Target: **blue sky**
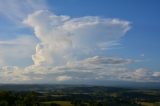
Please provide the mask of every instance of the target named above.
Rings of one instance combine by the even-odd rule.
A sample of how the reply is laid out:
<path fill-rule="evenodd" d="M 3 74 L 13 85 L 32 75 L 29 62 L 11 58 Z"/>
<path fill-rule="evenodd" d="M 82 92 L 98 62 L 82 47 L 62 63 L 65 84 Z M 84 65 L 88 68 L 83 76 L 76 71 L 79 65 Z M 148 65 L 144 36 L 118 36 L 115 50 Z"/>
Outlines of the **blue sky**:
<path fill-rule="evenodd" d="M 159 58 L 158 54 L 160 54 L 160 50 L 158 48 L 160 44 L 159 45 L 160 36 L 159 38 L 160 32 L 160 21 L 157 20 L 160 19 L 159 9 L 160 1 L 158 0 L 143 0 L 139 1 L 135 0 L 124 0 L 120 1 L 114 0 L 103 0 L 99 1 L 95 0 L 93 1 L 89 0 L 83 1 L 77 0 L 63 1 L 65 0 L 55 1 L 54 0 L 50 3 L 49 1 L 51 11 L 55 11 L 58 14 L 65 14 L 69 15 L 73 17 L 76 17 L 88 15 L 106 17 L 112 18 L 116 18 L 128 20 L 131 22 L 132 29 L 128 32 L 127 36 L 122 39 L 122 46 L 124 46 L 123 50 L 115 50 L 110 53 L 111 54 L 119 55 L 121 56 L 135 58 L 140 58 L 140 55 L 143 54 L 145 55 L 145 59 L 149 60 L 150 62 L 147 61 L 143 66 L 149 67 L 154 69 L 159 70 L 159 62 Z"/>
<path fill-rule="evenodd" d="M 86 1 L 78 0 L 41 0 L 37 1 L 29 0 L 24 1 L 16 0 L 11 1 L 7 0 L 6 1 L 0 0 L 0 60 L 0 70 L 2 74 L 0 77 L 5 83 L 13 83 L 17 81 L 21 83 L 27 82 L 31 79 L 35 81 L 35 83 L 43 82 L 50 82 L 54 79 L 59 83 L 64 83 L 78 81 L 86 82 L 94 80 L 100 81 L 101 80 L 113 80 L 116 73 L 128 73 L 117 76 L 116 80 L 129 81 L 150 81 L 155 82 L 159 81 L 160 73 L 159 71 L 160 67 L 159 56 L 160 52 L 159 48 L 160 42 L 160 20 L 159 22 L 160 16 L 159 12 L 160 6 L 160 0 L 140 0 L 142 1 L 134 0 L 84 0 Z M 92 70 L 100 71 L 100 73 L 91 72 Z M 75 76 L 77 72 L 81 76 Z M 79 68 L 78 64 L 84 66 Z M 94 66 L 95 61 L 98 66 Z M 102 72 L 107 75 L 102 76 Z M 87 76 L 83 76 L 85 72 Z M 66 71 L 71 69 L 71 72 Z M 32 71 L 36 69 L 36 72 Z M 52 76 L 48 75 L 52 73 Z M 18 79 L 14 78 L 18 76 Z M 85 77 L 82 79 L 79 77 Z M 114 70 L 119 70 L 118 72 Z"/>
<path fill-rule="evenodd" d="M 97 1 L 85 0 L 87 1 L 74 0 L 66 1 L 62 0 L 58 1 L 59 2 L 53 0 L 51 6 L 52 7 L 53 7 L 52 11 L 54 11 L 54 10 L 59 14 L 68 14 L 74 17 L 82 16 L 87 15 L 107 17 L 112 18 L 116 18 L 123 19 L 131 21 L 132 27 L 132 28 L 128 33 L 126 37 L 124 37 L 123 41 L 125 46 L 127 46 L 126 53 L 125 55 L 130 56 L 130 55 L 135 57 L 139 55 L 144 53 L 152 58 L 157 59 L 157 63 L 159 59 L 158 53 L 160 55 L 160 51 L 157 49 L 160 44 L 158 44 L 158 43 L 160 39 L 159 35 L 160 33 L 159 27 L 160 29 L 160 22 L 157 20 L 160 19 L 159 9 L 160 1 L 158 0 L 152 0 L 154 1 L 148 0 L 149 1 L 144 0 L 138 1 L 134 0 L 124 0 L 120 1 L 114 0 L 105 0 Z M 127 52 L 130 51 L 130 53 Z"/>

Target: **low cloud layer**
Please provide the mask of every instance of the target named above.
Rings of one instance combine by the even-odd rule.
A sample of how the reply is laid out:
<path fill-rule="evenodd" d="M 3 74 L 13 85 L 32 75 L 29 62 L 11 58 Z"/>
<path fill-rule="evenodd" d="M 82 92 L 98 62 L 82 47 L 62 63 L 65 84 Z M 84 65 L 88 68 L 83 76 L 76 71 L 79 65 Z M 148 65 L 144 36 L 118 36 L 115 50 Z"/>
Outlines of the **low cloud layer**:
<path fill-rule="evenodd" d="M 2 82 L 9 83 L 74 83 L 79 82 L 83 83 L 95 81 L 115 80 L 118 81 L 130 81 L 153 82 L 158 82 L 160 77 L 160 72 L 154 72 L 145 68 L 133 69 L 128 67 L 132 64 L 137 64 L 135 60 L 117 57 L 109 57 L 106 55 L 101 55 L 109 49 L 116 45 L 119 45 L 119 42 L 125 35 L 130 28 L 130 22 L 125 20 L 113 19 L 104 18 L 96 16 L 88 16 L 76 18 L 64 15 L 57 15 L 50 12 L 46 10 L 45 11 L 41 10 L 42 11 L 37 11 L 29 15 L 23 22 L 25 24 L 29 27 L 33 28 L 36 37 L 38 41 L 33 40 L 28 40 L 28 42 L 23 41 L 18 43 L 16 39 L 13 41 L 0 41 L 0 45 L 11 45 L 9 44 L 22 45 L 25 49 L 26 51 L 20 49 L 23 54 L 27 51 L 33 51 L 33 50 L 29 50 L 30 47 L 34 47 L 34 51 L 35 52 L 31 52 L 27 53 L 27 57 L 29 54 L 31 59 L 32 57 L 33 64 L 25 67 L 26 68 L 21 68 L 17 66 L 2 66 L 0 69 L 0 80 L 2 84 Z M 28 44 L 35 44 L 33 46 L 28 46 Z"/>
<path fill-rule="evenodd" d="M 102 57 L 97 56 L 89 58 L 83 60 L 69 63 L 65 65 L 61 66 L 53 66 L 55 67 L 47 66 L 34 66 L 36 65 L 29 66 L 25 68 L 21 68 L 14 66 L 5 66 L 0 69 L 0 77 L 1 83 L 71 83 L 79 83 L 84 84 L 91 83 L 93 84 L 99 81 L 125 81 L 146 82 L 159 82 L 159 72 L 154 72 L 150 70 L 143 68 L 135 69 L 135 70 L 127 68 L 128 64 L 133 64 L 134 62 L 133 60 L 120 58 L 110 57 Z"/>

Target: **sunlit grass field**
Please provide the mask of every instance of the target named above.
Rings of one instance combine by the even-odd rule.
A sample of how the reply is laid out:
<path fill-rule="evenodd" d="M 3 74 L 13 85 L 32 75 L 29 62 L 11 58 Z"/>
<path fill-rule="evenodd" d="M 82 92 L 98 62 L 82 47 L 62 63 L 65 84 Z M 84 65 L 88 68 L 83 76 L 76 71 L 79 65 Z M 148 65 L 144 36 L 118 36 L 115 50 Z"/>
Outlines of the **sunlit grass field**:
<path fill-rule="evenodd" d="M 146 106 L 160 106 L 160 102 L 153 103 L 145 102 L 140 102 L 141 105 Z"/>

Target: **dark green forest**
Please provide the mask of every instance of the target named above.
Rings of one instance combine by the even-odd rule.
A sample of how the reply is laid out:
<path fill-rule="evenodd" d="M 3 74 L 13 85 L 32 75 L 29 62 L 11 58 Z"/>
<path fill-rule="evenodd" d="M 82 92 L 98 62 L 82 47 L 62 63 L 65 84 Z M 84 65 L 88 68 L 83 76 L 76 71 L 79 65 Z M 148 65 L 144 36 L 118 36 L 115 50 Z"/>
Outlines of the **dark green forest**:
<path fill-rule="evenodd" d="M 160 106 L 160 90 L 158 89 L 137 89 L 125 88 L 111 87 L 93 86 L 89 87 L 85 86 L 74 87 L 70 86 L 64 87 L 49 87 L 39 88 L 35 86 L 33 88 L 29 88 L 24 90 L 19 90 L 19 88 L 12 90 L 12 88 L 10 89 L 1 89 L 0 92 L 0 106 Z"/>

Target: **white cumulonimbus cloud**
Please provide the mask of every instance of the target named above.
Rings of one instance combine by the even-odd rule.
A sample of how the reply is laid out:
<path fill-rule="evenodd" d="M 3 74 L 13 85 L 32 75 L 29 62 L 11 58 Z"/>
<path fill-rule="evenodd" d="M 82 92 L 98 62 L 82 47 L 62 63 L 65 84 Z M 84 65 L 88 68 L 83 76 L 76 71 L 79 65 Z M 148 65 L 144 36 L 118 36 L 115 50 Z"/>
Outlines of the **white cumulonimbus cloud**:
<path fill-rule="evenodd" d="M 135 70 L 128 68 L 129 64 L 133 64 L 137 61 L 131 59 L 127 59 L 116 57 L 108 57 L 105 55 L 99 55 L 116 45 L 119 45 L 119 40 L 124 37 L 126 33 L 130 28 L 130 22 L 117 19 L 112 19 L 104 18 L 96 16 L 89 16 L 74 18 L 64 15 L 57 15 L 50 12 L 46 10 L 40 10 L 42 11 L 37 11 L 29 15 L 23 22 L 34 29 L 34 33 L 38 40 L 35 47 L 35 51 L 32 55 L 33 64 L 22 68 L 15 66 L 4 66 L 0 68 L 0 80 L 4 82 L 16 83 L 30 83 L 30 81 L 33 83 L 57 83 L 61 82 L 68 83 L 84 83 L 96 81 L 114 80 L 129 81 L 138 81 L 147 82 L 154 81 L 152 82 L 158 81 L 159 77 L 159 72 L 153 72 L 144 68 L 135 69 Z M 2 44 L 16 43 L 12 41 L 8 42 L 0 42 Z"/>
<path fill-rule="evenodd" d="M 70 61 L 72 61 L 88 56 L 93 55 L 93 56 L 97 54 L 97 52 L 101 52 L 101 48 L 106 48 L 113 45 L 109 42 L 116 42 L 121 39 L 130 28 L 129 23 L 128 21 L 123 21 L 116 19 L 107 19 L 99 17 L 95 17 L 89 16 L 77 18 L 72 18 L 68 16 L 63 16 L 65 15 L 58 16 L 49 12 L 50 11 L 38 11 L 34 13 L 29 15 L 27 19 L 24 20 L 24 23 L 34 28 L 35 34 L 37 38 L 38 38 L 40 42 L 36 47 L 36 53 L 32 57 L 35 64 L 36 65 L 55 65 L 55 66 L 59 65 L 63 65 Z"/>

